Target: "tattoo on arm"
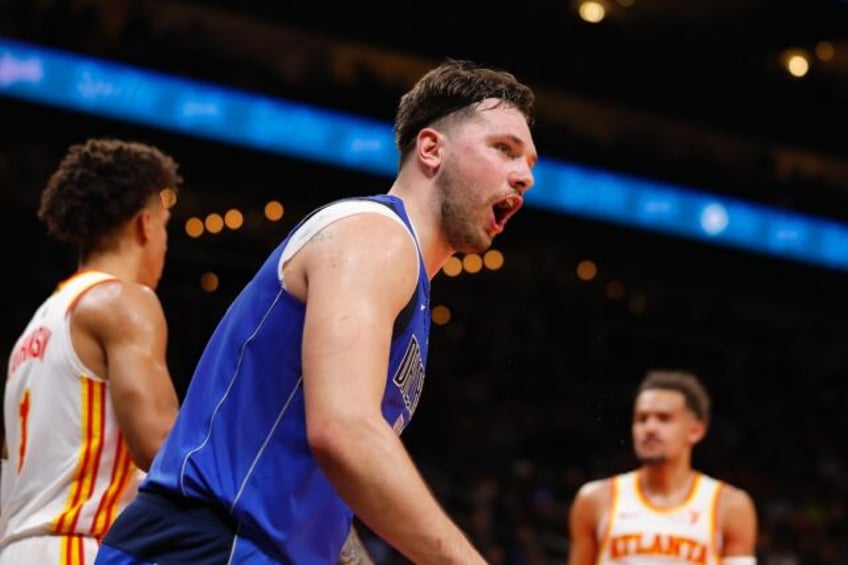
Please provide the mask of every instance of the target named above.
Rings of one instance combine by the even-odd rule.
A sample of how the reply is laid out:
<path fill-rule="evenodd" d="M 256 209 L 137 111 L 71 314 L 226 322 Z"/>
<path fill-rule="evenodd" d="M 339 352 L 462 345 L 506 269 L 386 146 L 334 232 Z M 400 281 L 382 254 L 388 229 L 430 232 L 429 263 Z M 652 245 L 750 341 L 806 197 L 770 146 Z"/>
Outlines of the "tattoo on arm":
<path fill-rule="evenodd" d="M 374 565 L 374 563 L 361 541 L 354 527 L 352 526 L 349 534 L 340 553 L 337 565 Z"/>

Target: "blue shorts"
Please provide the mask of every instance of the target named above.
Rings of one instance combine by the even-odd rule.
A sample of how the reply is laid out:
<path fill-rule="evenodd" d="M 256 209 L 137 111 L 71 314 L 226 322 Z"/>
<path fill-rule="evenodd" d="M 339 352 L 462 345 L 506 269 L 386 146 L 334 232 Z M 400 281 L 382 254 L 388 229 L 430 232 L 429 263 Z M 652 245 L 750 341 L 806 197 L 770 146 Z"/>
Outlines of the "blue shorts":
<path fill-rule="evenodd" d="M 137 496 L 119 515 L 108 531 L 97 554 L 95 565 L 181 565 L 196 564 L 211 565 L 222 564 L 279 565 L 280 561 L 273 559 L 259 549 L 249 540 L 239 535 L 238 525 L 225 511 L 205 503 L 165 493 L 140 491 Z"/>

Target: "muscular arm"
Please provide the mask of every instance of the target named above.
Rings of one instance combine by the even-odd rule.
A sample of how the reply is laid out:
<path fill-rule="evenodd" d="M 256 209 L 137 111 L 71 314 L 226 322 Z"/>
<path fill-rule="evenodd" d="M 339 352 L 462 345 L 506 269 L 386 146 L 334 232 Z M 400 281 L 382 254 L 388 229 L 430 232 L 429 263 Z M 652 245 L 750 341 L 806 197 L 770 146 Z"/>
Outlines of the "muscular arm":
<path fill-rule="evenodd" d="M 599 541 L 597 537 L 599 523 L 604 509 L 609 505 L 611 492 L 611 484 L 609 480 L 589 482 L 582 486 L 573 500 L 569 513 L 569 544 L 568 565 L 593 565 L 597 560 L 599 549 Z"/>
<path fill-rule="evenodd" d="M 484 563 L 480 555 L 438 504 L 395 432 L 381 415 L 381 402 L 387 379 L 389 349 L 394 319 L 415 289 L 418 263 L 413 242 L 402 226 L 392 219 L 373 214 L 364 214 L 337 221 L 315 236 L 293 261 L 300 263 L 293 271 L 300 272 L 307 283 L 306 318 L 303 339 L 303 371 L 308 440 L 320 466 L 343 499 L 369 528 L 416 564 Z"/>
<path fill-rule="evenodd" d="M 722 557 L 745 556 L 756 556 L 757 529 L 757 519 L 755 507 L 751 498 L 746 491 L 727 485 L 723 490 L 719 504 L 720 521 L 723 541 Z"/>
<path fill-rule="evenodd" d="M 161 304 L 153 291 L 145 286 L 126 283 L 111 283 L 92 288 L 83 298 L 74 313 L 73 321 L 75 346 L 86 363 L 108 379 L 111 397 L 120 428 L 136 465 L 145 472 L 173 424 L 178 408 L 178 400 L 166 363 L 167 326 Z"/>

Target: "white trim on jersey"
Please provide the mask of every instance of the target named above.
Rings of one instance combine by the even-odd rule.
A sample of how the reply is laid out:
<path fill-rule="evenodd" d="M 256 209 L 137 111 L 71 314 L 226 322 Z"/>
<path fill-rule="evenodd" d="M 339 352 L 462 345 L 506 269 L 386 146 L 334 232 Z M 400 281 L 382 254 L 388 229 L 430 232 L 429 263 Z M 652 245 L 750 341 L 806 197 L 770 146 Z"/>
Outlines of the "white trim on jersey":
<path fill-rule="evenodd" d="M 318 211 L 309 218 L 292 234 L 279 260 L 277 272 L 281 284 L 285 286 L 283 279 L 283 267 L 308 241 L 323 229 L 334 222 L 353 215 L 365 213 L 374 213 L 394 219 L 407 231 L 418 249 L 417 234 L 410 230 L 399 216 L 392 210 L 385 205 L 378 202 L 366 200 L 350 199 L 331 204 Z"/>

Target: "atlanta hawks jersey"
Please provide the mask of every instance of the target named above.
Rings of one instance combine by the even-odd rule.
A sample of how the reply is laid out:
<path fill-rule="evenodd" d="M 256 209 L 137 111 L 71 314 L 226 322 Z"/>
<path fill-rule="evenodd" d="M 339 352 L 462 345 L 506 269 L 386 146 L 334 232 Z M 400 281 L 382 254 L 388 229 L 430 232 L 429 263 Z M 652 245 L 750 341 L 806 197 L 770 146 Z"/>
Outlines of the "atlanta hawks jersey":
<path fill-rule="evenodd" d="M 336 201 L 304 219 L 270 255 L 223 316 L 200 357 L 173 429 L 157 454 L 141 490 L 170 491 L 226 510 L 238 525 L 238 544 L 257 545 L 269 558 L 282 563 L 335 563 L 352 523 L 353 514 L 318 467 L 307 440 L 301 358 L 305 304 L 286 291 L 281 275 L 283 263 L 317 232 L 330 223 L 356 213 L 382 214 L 399 222 L 417 242 L 401 200 L 388 194 Z M 385 419 L 400 435 L 415 411 L 424 381 L 429 329 L 429 280 L 419 251 L 418 286 L 395 323 L 381 409 Z"/>
<path fill-rule="evenodd" d="M 720 561 L 719 555 L 720 541 L 716 528 L 716 506 L 722 483 L 701 473 L 695 475 L 692 487 L 685 500 L 677 506 L 661 508 L 651 504 L 639 486 L 639 470 L 614 476 L 612 502 L 605 525 L 601 523 L 599 565 L 718 565 Z"/>
<path fill-rule="evenodd" d="M 93 271 L 80 271 L 60 284 L 52 295 L 41 305 L 16 343 L 9 359 L 3 410 L 8 453 L 0 496 L 0 547 L 5 548 L 17 540 L 46 535 L 64 536 L 67 552 L 77 552 L 81 537 L 101 537 L 135 490 L 141 473 L 133 463 L 118 426 L 108 390 L 108 382 L 85 366 L 75 352 L 70 336 L 70 315 L 80 296 L 95 285 L 115 280 L 111 275 Z"/>

